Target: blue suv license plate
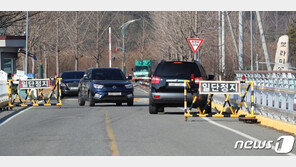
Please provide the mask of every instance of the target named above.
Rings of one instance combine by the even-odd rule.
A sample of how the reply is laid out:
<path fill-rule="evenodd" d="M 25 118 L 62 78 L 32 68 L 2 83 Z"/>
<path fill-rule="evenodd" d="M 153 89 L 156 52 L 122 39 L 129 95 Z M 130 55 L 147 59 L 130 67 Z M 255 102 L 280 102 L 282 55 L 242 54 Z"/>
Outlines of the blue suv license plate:
<path fill-rule="evenodd" d="M 120 96 L 121 94 L 121 92 L 108 92 L 108 95 L 113 96 Z"/>

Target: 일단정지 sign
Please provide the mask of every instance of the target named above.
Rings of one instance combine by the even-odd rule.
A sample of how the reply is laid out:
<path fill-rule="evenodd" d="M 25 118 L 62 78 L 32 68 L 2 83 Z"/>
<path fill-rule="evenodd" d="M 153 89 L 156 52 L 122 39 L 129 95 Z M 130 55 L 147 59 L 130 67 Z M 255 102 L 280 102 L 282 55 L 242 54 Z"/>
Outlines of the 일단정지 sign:
<path fill-rule="evenodd" d="M 20 80 L 19 83 L 19 89 L 33 89 L 31 88 L 39 89 L 50 88 L 50 80 L 48 79 L 30 79 L 26 80 Z"/>
<path fill-rule="evenodd" d="M 199 84 L 199 94 L 239 94 L 240 92 L 240 81 L 200 81 Z"/>

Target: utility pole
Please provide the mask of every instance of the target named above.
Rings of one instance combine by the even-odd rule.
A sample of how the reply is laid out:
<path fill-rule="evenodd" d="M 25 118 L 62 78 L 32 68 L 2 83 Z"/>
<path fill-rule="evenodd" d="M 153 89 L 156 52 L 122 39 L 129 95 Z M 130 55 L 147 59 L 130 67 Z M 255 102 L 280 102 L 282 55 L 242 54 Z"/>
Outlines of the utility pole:
<path fill-rule="evenodd" d="M 78 11 L 76 11 L 75 14 L 75 20 L 76 18 L 75 25 L 75 31 L 76 29 L 75 36 L 75 41 L 76 39 L 75 44 L 75 69 L 77 72 L 78 68 L 78 66 L 79 62 L 78 64 L 79 59 L 78 54 Z"/>
<path fill-rule="evenodd" d="M 34 75 L 35 71 L 34 73 L 35 69 L 35 61 L 32 57 L 31 59 L 32 63 L 32 72 Z"/>
<path fill-rule="evenodd" d="M 194 25 L 195 25 L 194 29 L 195 27 L 194 31 L 194 35 L 196 36 L 198 31 L 198 27 L 197 29 L 198 24 L 197 11 L 195 11 L 194 16 Z M 194 53 L 194 60 L 197 61 L 197 53 Z"/>
<path fill-rule="evenodd" d="M 222 38 L 221 36 L 222 46 L 221 45 L 222 54 L 221 52 L 222 58 L 221 62 L 222 68 L 222 75 L 224 75 L 225 69 L 225 13 L 226 12 L 222 11 L 221 19 L 222 23 L 222 28 L 221 32 Z"/>
<path fill-rule="evenodd" d="M 125 48 L 125 42 L 124 44 L 125 38 L 125 34 L 124 32 L 126 27 L 130 24 L 136 21 L 138 21 L 141 19 L 133 19 L 135 20 L 130 20 L 120 26 L 121 30 L 121 33 L 123 38 L 122 42 L 123 42 L 122 46 L 123 50 L 123 58 L 122 67 L 124 75 L 126 76 L 126 63 L 125 59 L 126 61 Z"/>
<path fill-rule="evenodd" d="M 112 67 L 112 63 L 111 58 L 112 57 L 111 52 L 111 27 L 109 27 L 109 67 L 111 68 Z"/>
<path fill-rule="evenodd" d="M 47 78 L 48 74 L 48 56 L 46 51 L 44 51 L 44 78 Z"/>
<path fill-rule="evenodd" d="M 27 10 L 26 21 L 26 49 L 25 64 L 25 73 L 27 76 L 28 72 L 28 35 L 29 29 L 28 31 L 29 18 L 28 20 L 29 16 L 29 12 Z"/>
<path fill-rule="evenodd" d="M 262 24 L 260 15 L 259 11 L 256 11 L 257 18 L 259 29 L 262 42 L 262 45 L 264 53 L 266 64 L 268 72 L 269 71 L 271 71 L 271 67 L 269 58 L 268 51 L 265 38 L 264 32 Z"/>
<path fill-rule="evenodd" d="M 239 56 L 237 44 L 234 34 L 233 28 L 232 25 L 228 12 L 226 12 L 226 14 L 229 26 L 231 34 L 233 41 L 233 42 L 237 56 L 238 57 Z M 234 65 L 234 62 L 233 63 Z"/>
<path fill-rule="evenodd" d="M 57 22 L 57 30 L 56 34 L 57 32 L 56 43 L 56 74 L 59 75 L 59 70 L 60 72 L 59 65 L 59 17 L 58 15 Z"/>
<path fill-rule="evenodd" d="M 43 79 L 43 73 L 44 69 L 43 71 L 43 65 L 42 61 L 43 57 L 42 47 L 40 43 L 38 47 L 39 49 L 39 70 L 38 74 L 39 74 L 38 78 Z"/>
<path fill-rule="evenodd" d="M 259 63 L 258 60 L 259 62 L 258 58 L 258 54 L 256 54 L 256 68 L 257 72 L 259 69 L 258 65 L 259 67 Z"/>
<path fill-rule="evenodd" d="M 241 11 L 239 11 L 239 55 L 238 59 L 239 63 L 239 70 L 243 70 L 243 66 L 244 62 L 243 63 L 244 58 L 243 43 L 243 19 L 242 15 L 243 17 L 243 12 Z"/>
<path fill-rule="evenodd" d="M 123 50 L 122 48 L 123 52 L 123 56 L 122 67 L 124 75 L 125 77 L 126 75 L 126 70 L 125 57 L 125 45 L 124 40 L 125 42 L 125 37 L 123 34 L 123 39 L 122 43 L 123 41 L 122 46 Z"/>
<path fill-rule="evenodd" d="M 221 80 L 221 72 L 220 74 L 221 70 L 221 48 L 222 50 L 221 45 L 221 11 L 218 11 L 218 37 L 219 41 L 218 39 L 219 43 L 218 45 L 219 47 L 219 55 L 218 53 L 219 61 L 219 80 Z"/>
<path fill-rule="evenodd" d="M 100 57 L 100 52 L 99 48 L 100 50 L 99 37 L 100 24 L 99 17 L 99 12 L 96 12 L 96 23 L 97 21 L 96 28 L 96 66 L 97 68 L 101 65 L 99 63 Z"/>
<path fill-rule="evenodd" d="M 250 11 L 250 45 L 251 49 L 250 47 L 251 57 L 251 71 L 253 71 L 253 33 L 252 18 L 252 11 Z"/>

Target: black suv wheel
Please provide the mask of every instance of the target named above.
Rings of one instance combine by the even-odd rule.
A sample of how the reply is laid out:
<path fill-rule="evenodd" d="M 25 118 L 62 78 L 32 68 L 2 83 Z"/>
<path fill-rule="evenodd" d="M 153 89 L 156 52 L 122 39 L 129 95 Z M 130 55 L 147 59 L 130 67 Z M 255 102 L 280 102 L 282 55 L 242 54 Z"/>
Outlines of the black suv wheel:
<path fill-rule="evenodd" d="M 127 104 L 129 106 L 133 106 L 134 102 L 134 99 L 133 98 L 129 100 L 128 99 Z"/>
<path fill-rule="evenodd" d="M 82 97 L 80 90 L 78 93 L 78 102 L 79 106 L 84 106 L 85 105 L 85 101 Z"/>
<path fill-rule="evenodd" d="M 149 113 L 152 114 L 158 114 L 159 108 L 157 105 L 150 103 L 149 104 Z"/>
<path fill-rule="evenodd" d="M 95 106 L 95 103 L 92 95 L 89 91 L 89 106 Z"/>

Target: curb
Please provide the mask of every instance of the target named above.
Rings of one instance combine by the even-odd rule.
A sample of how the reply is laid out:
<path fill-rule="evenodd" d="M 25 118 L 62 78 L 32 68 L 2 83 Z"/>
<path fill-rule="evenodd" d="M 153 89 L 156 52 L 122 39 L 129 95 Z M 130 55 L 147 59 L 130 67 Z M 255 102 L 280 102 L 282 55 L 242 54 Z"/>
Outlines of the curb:
<path fill-rule="evenodd" d="M 269 118 L 264 116 L 258 115 L 256 115 L 256 117 L 259 123 L 264 126 L 270 127 L 274 129 L 282 131 L 296 135 L 296 125 L 294 125 L 294 124 L 281 121 Z M 223 105 L 212 102 L 212 108 L 216 108 L 221 111 L 222 108 L 223 110 Z M 239 110 L 238 114 L 247 114 L 248 112 L 244 110 Z"/>

